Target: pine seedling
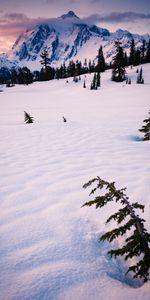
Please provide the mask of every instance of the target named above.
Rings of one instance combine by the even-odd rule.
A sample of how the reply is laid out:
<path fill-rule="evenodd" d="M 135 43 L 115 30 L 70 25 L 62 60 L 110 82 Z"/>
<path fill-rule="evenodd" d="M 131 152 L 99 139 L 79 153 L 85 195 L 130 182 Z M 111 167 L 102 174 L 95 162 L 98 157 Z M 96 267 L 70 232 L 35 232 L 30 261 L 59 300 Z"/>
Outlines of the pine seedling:
<path fill-rule="evenodd" d="M 143 141 L 145 141 L 150 140 L 150 117 L 148 118 L 144 120 L 143 119 L 144 124 L 141 129 L 138 130 L 143 133 L 144 133 L 144 136 Z M 150 116 L 150 112 L 149 110 L 149 114 Z"/>
<path fill-rule="evenodd" d="M 62 119 L 63 117 L 63 122 L 67 122 L 67 120 L 63 115 Z"/>
<path fill-rule="evenodd" d="M 95 197 L 94 200 L 84 203 L 83 207 L 84 206 L 90 206 L 94 205 L 98 208 L 101 208 L 113 201 L 122 205 L 117 212 L 110 216 L 106 221 L 107 224 L 112 221 L 116 221 L 117 227 L 112 230 L 107 232 L 100 237 L 100 241 L 104 241 L 106 240 L 110 243 L 115 240 L 119 237 L 126 235 L 125 239 L 124 244 L 121 248 L 108 251 L 108 254 L 116 258 L 118 256 L 124 256 L 125 260 L 131 259 L 135 257 L 139 259 L 135 264 L 129 267 L 126 273 L 132 272 L 134 278 L 141 278 L 145 282 L 147 281 L 149 276 L 150 262 L 150 249 L 149 245 L 150 241 L 150 235 L 145 228 L 144 225 L 145 220 L 139 217 L 139 216 L 135 211 L 138 209 L 144 211 L 144 206 L 138 203 L 134 203 L 130 204 L 129 199 L 125 193 L 126 188 L 116 189 L 114 181 L 110 183 L 106 181 L 101 179 L 100 177 L 96 177 L 83 185 L 83 188 L 87 188 L 95 183 L 97 185 L 91 190 L 90 195 L 91 195 L 100 190 L 100 191 L 104 190 L 104 194 Z M 128 231 L 128 237 L 126 234 Z"/>
<path fill-rule="evenodd" d="M 86 84 L 84 79 L 83 89 L 84 88 L 86 88 Z"/>
<path fill-rule="evenodd" d="M 33 123 L 34 121 L 33 117 L 31 117 L 25 110 L 24 112 L 24 120 L 26 124 Z"/>

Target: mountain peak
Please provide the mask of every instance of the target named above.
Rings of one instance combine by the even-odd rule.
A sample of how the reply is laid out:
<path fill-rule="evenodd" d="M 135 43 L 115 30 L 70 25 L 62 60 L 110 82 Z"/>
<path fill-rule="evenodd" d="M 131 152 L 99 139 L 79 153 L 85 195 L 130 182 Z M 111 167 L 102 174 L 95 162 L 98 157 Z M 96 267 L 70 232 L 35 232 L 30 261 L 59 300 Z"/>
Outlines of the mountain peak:
<path fill-rule="evenodd" d="M 73 11 L 69 11 L 67 14 L 63 14 L 61 17 L 62 19 L 71 18 L 75 18 L 79 19 L 79 18 Z"/>

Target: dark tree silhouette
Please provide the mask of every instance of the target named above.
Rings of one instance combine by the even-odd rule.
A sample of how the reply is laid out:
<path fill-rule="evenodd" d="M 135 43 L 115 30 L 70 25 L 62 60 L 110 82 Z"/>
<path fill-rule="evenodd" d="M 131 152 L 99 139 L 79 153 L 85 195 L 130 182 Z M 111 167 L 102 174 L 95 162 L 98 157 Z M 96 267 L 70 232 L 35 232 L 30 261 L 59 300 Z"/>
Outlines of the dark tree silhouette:
<path fill-rule="evenodd" d="M 112 78 L 112 81 L 121 82 L 125 80 L 125 75 L 124 58 L 124 53 L 122 47 L 120 46 L 120 42 L 117 41 L 115 44 L 116 48 L 116 54 L 113 60 Z"/>
<path fill-rule="evenodd" d="M 137 79 L 137 83 L 140 84 L 144 84 L 143 71 L 141 66 L 139 73 L 138 71 Z"/>
<path fill-rule="evenodd" d="M 97 64 L 95 68 L 95 71 L 101 73 L 99 72 L 104 72 L 106 69 L 105 59 L 104 58 L 102 46 L 101 45 L 98 51 L 98 53 L 97 60 L 98 60 Z"/>
<path fill-rule="evenodd" d="M 132 39 L 130 49 L 129 62 L 130 65 L 133 65 L 134 63 L 135 49 L 135 43 L 134 39 Z"/>
<path fill-rule="evenodd" d="M 146 62 L 150 62 L 150 39 L 147 46 L 146 55 Z"/>
<path fill-rule="evenodd" d="M 114 181 L 110 183 L 106 181 L 101 179 L 100 177 L 97 177 L 84 184 L 83 188 L 86 188 L 90 186 L 94 183 L 97 185 L 91 190 L 90 195 L 91 195 L 100 190 L 104 190 L 104 194 L 95 196 L 94 200 L 87 202 L 82 206 L 90 206 L 95 205 L 97 209 L 103 207 L 112 201 L 121 204 L 122 208 L 121 209 L 119 204 L 119 210 L 108 218 L 106 222 L 116 221 L 117 227 L 112 230 L 107 232 L 101 236 L 100 240 L 105 241 L 111 242 L 121 236 L 121 237 L 127 233 L 125 232 L 131 232 L 125 238 L 125 243 L 122 248 L 110 250 L 108 253 L 116 258 L 118 256 L 124 256 L 126 260 L 134 258 L 139 258 L 139 261 L 134 261 L 134 265 L 130 266 L 127 272 L 133 272 L 133 278 L 141 278 L 145 282 L 149 279 L 150 259 L 150 250 L 149 246 L 150 240 L 150 235 L 147 231 L 144 225 L 145 220 L 139 217 L 139 216 L 135 211 L 137 209 L 144 210 L 144 206 L 136 202 L 131 204 L 128 198 L 125 193 L 126 188 L 120 189 L 116 189 Z"/>
<path fill-rule="evenodd" d="M 33 123 L 34 121 L 33 117 L 29 116 L 31 115 L 29 114 L 25 111 L 24 112 L 24 119 L 26 124 Z"/>
<path fill-rule="evenodd" d="M 148 118 L 144 120 L 143 119 L 144 124 L 141 129 L 138 130 L 143 133 L 144 133 L 144 136 L 143 141 L 147 141 L 150 140 L 150 117 Z M 149 114 L 150 116 L 150 111 Z"/>
<path fill-rule="evenodd" d="M 67 122 L 67 120 L 63 115 L 63 121 L 66 122 Z"/>

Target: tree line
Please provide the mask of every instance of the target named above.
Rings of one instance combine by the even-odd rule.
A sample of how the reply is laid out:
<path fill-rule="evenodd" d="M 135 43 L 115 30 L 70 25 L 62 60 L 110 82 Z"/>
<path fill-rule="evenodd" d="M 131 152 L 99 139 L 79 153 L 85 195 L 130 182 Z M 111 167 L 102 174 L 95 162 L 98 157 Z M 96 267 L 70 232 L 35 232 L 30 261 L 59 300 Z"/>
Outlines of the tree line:
<path fill-rule="evenodd" d="M 111 63 L 107 64 L 104 57 L 102 45 L 100 47 L 95 61 L 85 59 L 83 63 L 77 59 L 75 62 L 72 59 L 67 66 L 65 62 L 59 67 L 55 68 L 51 66 L 49 55 L 49 48 L 45 47 L 43 51 L 40 56 L 41 70 L 32 72 L 28 67 L 18 68 L 13 68 L 9 71 L 8 69 L 4 68 L 0 68 L 0 83 L 5 83 L 9 86 L 16 84 L 29 84 L 35 81 L 45 81 L 55 79 L 60 79 L 64 78 L 73 77 L 75 82 L 79 81 L 78 80 L 78 76 L 89 73 L 96 73 L 95 78 L 93 78 L 93 83 L 91 83 L 91 89 L 96 89 L 100 84 L 100 73 L 106 71 L 104 70 L 112 68 L 112 80 L 117 81 L 121 81 L 125 80 L 125 67 L 130 66 L 138 66 L 138 65 L 150 62 L 150 39 L 147 44 L 144 39 L 140 48 L 136 48 L 134 39 L 132 39 L 129 51 L 129 57 L 123 49 L 119 41 L 115 42 L 116 49 L 116 53 Z"/>

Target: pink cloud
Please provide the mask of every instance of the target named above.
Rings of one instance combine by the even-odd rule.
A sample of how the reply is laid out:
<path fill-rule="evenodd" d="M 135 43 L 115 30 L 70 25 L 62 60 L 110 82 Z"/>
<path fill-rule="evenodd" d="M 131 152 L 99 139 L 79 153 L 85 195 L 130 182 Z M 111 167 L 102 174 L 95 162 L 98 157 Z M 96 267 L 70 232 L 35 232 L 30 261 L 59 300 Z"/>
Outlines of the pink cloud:
<path fill-rule="evenodd" d="M 35 26 L 40 23 L 45 22 L 46 22 L 46 19 L 44 18 L 33 18 L 33 19 L 28 17 L 24 14 L 19 13 L 10 13 L 2 16 L 0 20 L 0 35 L 1 39 L 0 46 L 0 53 L 5 51 L 9 50 L 15 41 L 16 38 L 25 30 L 31 27 Z"/>

